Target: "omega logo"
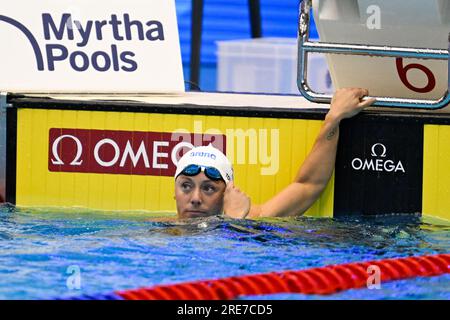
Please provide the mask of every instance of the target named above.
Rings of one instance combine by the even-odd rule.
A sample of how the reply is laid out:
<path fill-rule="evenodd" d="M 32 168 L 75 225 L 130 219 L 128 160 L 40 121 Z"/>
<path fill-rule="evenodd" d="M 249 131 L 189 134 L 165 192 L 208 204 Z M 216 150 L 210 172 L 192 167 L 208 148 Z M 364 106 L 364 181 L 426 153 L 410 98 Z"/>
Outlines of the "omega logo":
<path fill-rule="evenodd" d="M 195 134 L 188 133 L 185 137 L 167 132 L 120 131 L 88 129 L 50 128 L 49 133 L 48 156 L 48 171 L 53 172 L 69 172 L 136 175 L 171 176 L 176 172 L 176 166 L 182 153 L 191 149 L 196 145 L 200 145 L 217 141 L 226 141 L 224 135 Z M 206 153 L 202 156 L 212 156 Z M 192 144 L 191 141 L 199 141 Z"/>
<path fill-rule="evenodd" d="M 83 149 L 81 141 L 76 137 L 72 135 L 63 135 L 55 139 L 55 140 L 52 146 L 52 150 L 53 158 L 55 159 L 51 159 L 52 163 L 55 165 L 64 165 L 64 163 L 59 156 L 58 147 L 62 139 L 66 138 L 70 138 L 74 140 L 76 142 L 77 148 L 77 153 L 74 159 L 69 165 L 78 166 L 82 164 L 83 160 L 80 160 L 80 159 L 82 155 Z"/>
<path fill-rule="evenodd" d="M 405 173 L 404 167 L 401 161 L 398 161 L 397 163 L 390 159 L 383 159 L 386 158 L 387 149 L 385 145 L 381 143 L 375 143 L 371 149 L 371 153 L 372 159 L 368 159 L 354 158 L 351 163 L 353 169 L 359 171 L 366 171 L 389 172 L 400 172 Z"/>
<path fill-rule="evenodd" d="M 132 149 L 130 141 L 127 141 L 126 148 L 122 151 L 119 146 L 113 139 L 105 138 L 96 143 L 93 152 L 94 159 L 101 167 L 111 167 L 115 165 L 121 156 L 121 160 L 119 166 L 124 167 L 127 159 L 130 159 L 135 167 L 141 158 L 146 168 L 151 167 L 145 144 L 142 141 L 136 153 Z M 51 161 L 53 165 L 65 165 L 65 163 L 61 160 L 58 149 L 60 142 L 65 138 L 70 138 L 76 142 L 76 146 L 77 152 L 74 160 L 70 162 L 70 166 L 80 166 L 84 161 L 80 159 L 83 152 L 83 147 L 81 141 L 76 137 L 72 135 L 62 135 L 53 141 L 52 150 L 53 159 Z M 153 168 L 162 169 L 167 169 L 167 164 L 163 164 L 159 163 L 159 159 L 169 155 L 158 151 L 160 147 L 169 145 L 169 142 L 163 141 L 154 141 Z M 100 149 L 105 145 L 110 145 L 114 150 L 112 159 L 107 161 L 100 157 Z M 183 142 L 176 145 L 172 151 L 171 158 L 175 165 L 177 164 L 176 154 L 181 148 L 186 147 L 193 148 L 193 145 Z"/>
<path fill-rule="evenodd" d="M 386 157 L 386 153 L 387 149 L 386 148 L 383 144 L 379 143 L 377 143 L 373 145 L 371 151 L 372 151 L 371 154 L 374 158 L 375 157 L 377 156 L 376 149 L 377 146 L 380 146 L 380 148 L 377 149 L 379 149 L 381 148 L 382 151 L 380 157 Z"/>

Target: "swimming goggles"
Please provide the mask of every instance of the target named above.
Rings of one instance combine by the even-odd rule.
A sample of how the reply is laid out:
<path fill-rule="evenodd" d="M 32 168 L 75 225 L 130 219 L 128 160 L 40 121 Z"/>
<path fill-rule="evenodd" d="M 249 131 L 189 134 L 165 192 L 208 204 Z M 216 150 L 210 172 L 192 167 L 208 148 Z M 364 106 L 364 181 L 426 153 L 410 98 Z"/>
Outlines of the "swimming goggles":
<path fill-rule="evenodd" d="M 204 173 L 209 179 L 217 181 L 218 180 L 224 180 L 219 170 L 213 167 L 206 167 L 193 164 L 189 165 L 185 168 L 183 170 L 180 174 L 182 174 L 188 176 L 194 176 L 198 175 L 202 170 Z"/>

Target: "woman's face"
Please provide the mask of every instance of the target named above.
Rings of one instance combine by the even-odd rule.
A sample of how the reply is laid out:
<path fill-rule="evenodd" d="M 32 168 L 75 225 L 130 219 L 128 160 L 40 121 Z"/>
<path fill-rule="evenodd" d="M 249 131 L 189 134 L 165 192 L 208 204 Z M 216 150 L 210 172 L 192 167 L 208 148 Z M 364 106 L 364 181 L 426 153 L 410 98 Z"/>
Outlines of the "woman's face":
<path fill-rule="evenodd" d="M 210 179 L 201 171 L 197 176 L 191 176 L 179 175 L 175 181 L 175 198 L 177 206 L 178 217 L 182 219 L 187 218 L 192 218 L 212 216 L 221 214 L 223 209 L 223 199 L 226 186 L 223 180 L 215 181 Z"/>

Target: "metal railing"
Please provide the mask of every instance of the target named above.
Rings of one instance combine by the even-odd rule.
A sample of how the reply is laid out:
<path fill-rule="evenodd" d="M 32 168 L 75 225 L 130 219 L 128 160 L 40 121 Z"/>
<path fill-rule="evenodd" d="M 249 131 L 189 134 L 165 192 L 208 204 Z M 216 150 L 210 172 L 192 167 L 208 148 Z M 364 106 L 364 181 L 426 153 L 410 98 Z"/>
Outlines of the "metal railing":
<path fill-rule="evenodd" d="M 427 49 L 385 46 L 347 44 L 325 43 L 314 41 L 310 41 L 309 37 L 310 21 L 310 17 L 312 5 L 312 0 L 301 0 L 299 14 L 298 39 L 298 63 L 297 84 L 300 91 L 305 98 L 313 102 L 322 103 L 330 103 L 333 95 L 315 92 L 311 89 L 307 82 L 308 68 L 307 59 L 309 53 L 324 53 L 386 57 L 427 59 L 444 60 L 449 60 L 449 51 L 438 49 Z M 418 99 L 387 97 L 373 96 L 377 100 L 372 106 L 400 108 L 431 109 L 437 109 L 442 108 L 450 103 L 450 94 L 448 89 L 445 94 L 440 98 L 436 100 Z M 366 99 L 373 97 L 367 97 Z"/>

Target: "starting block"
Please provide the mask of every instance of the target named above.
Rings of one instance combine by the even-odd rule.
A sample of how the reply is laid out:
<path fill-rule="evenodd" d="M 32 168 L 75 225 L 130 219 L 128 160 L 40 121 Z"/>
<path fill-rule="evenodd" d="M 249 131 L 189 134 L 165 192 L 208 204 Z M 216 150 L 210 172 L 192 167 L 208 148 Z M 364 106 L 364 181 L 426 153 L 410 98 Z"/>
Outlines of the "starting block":
<path fill-rule="evenodd" d="M 331 99 L 330 95 L 313 92 L 307 82 L 307 54 L 315 52 L 325 53 L 334 88 L 351 87 L 363 87 L 369 89 L 370 95 L 377 98 L 376 106 L 437 109 L 446 106 L 450 101 L 448 90 L 448 36 L 450 29 L 450 2 L 443 0 L 432 0 L 428 1 L 414 0 L 403 1 L 369 0 L 303 0 L 300 6 L 299 35 L 298 86 L 303 95 L 311 101 L 328 103 Z M 309 42 L 309 22 L 312 10 L 321 42 Z"/>

